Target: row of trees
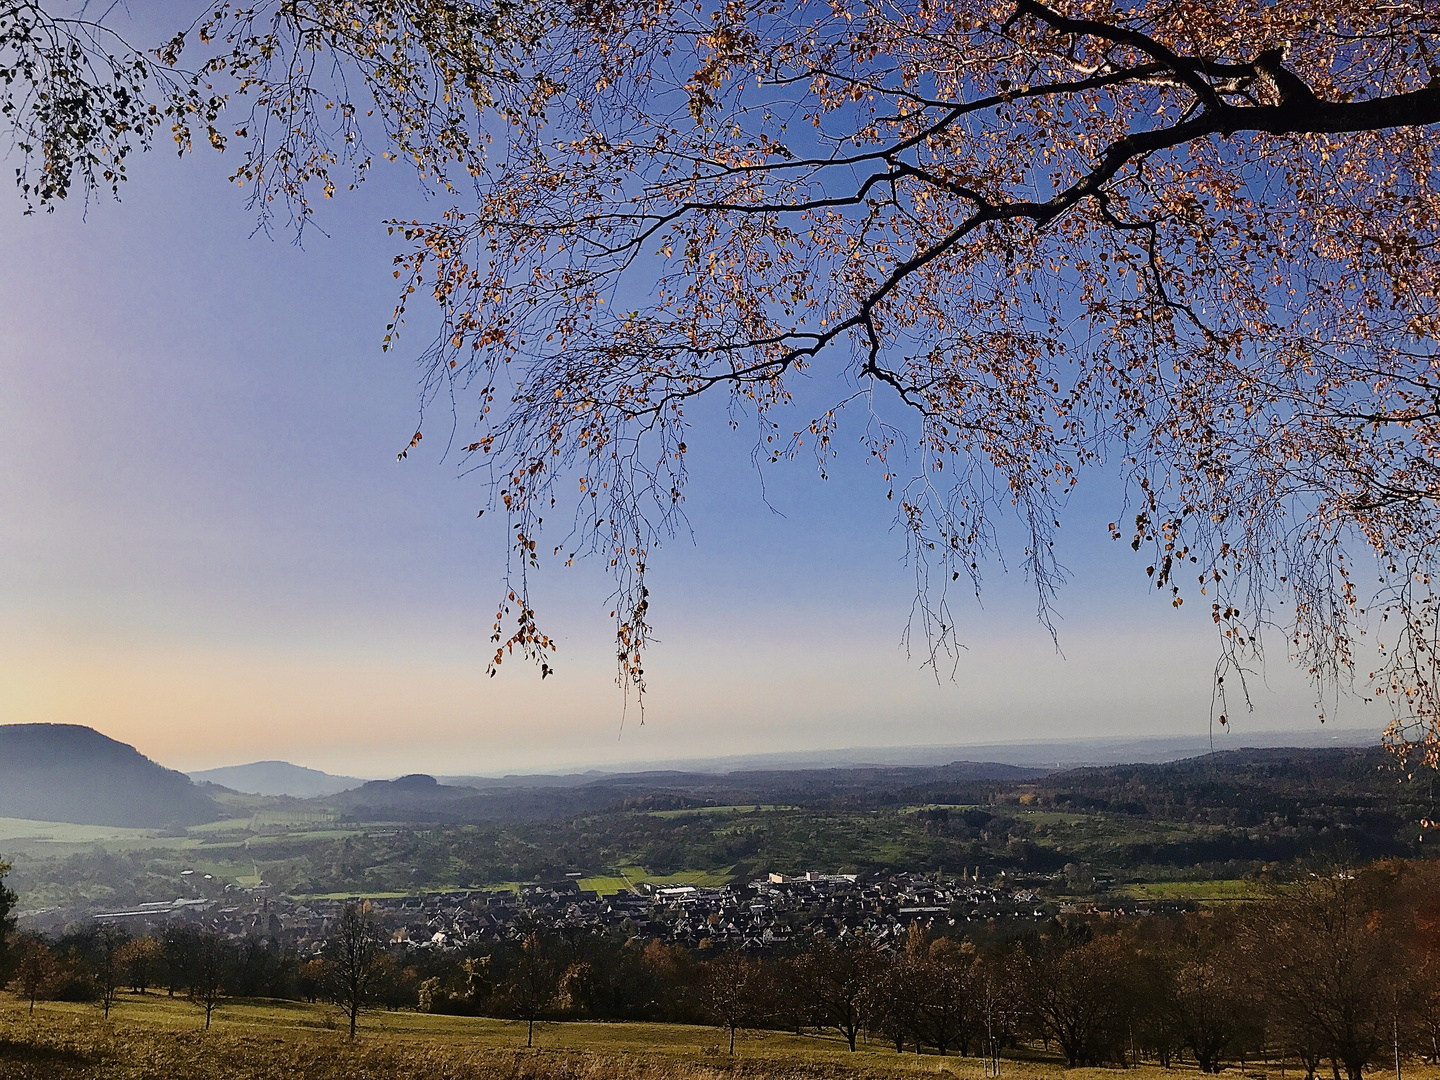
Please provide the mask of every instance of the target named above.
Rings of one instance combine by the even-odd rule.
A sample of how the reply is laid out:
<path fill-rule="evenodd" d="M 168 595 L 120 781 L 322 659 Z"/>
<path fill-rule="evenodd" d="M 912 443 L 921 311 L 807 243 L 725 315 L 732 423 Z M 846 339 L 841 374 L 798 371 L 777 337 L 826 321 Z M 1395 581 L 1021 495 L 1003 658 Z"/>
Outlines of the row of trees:
<path fill-rule="evenodd" d="M 734 1034 L 744 1028 L 833 1030 L 854 1049 L 862 1039 L 896 1048 L 979 1055 L 998 1071 L 1002 1054 L 1035 1044 L 1056 1050 L 1070 1066 L 1129 1063 L 1145 1058 L 1167 1066 L 1185 1057 L 1214 1074 L 1228 1064 L 1279 1054 L 1299 1062 L 1310 1078 L 1323 1064 L 1353 1080 L 1369 1065 L 1404 1053 L 1440 1057 L 1440 866 L 1390 861 L 1361 871 L 1342 870 L 1305 877 L 1254 903 L 1180 916 L 1133 919 L 1066 918 L 1009 938 L 992 928 L 963 937 L 946 925 L 937 933 L 915 924 L 898 947 L 882 948 L 862 937 L 824 938 L 790 955 L 755 958 L 734 951 L 711 956 L 652 941 L 640 948 L 589 934 L 530 930 L 519 943 L 426 976 L 417 1004 L 425 1009 L 539 1019 L 572 1017 L 712 1021 Z"/>
<path fill-rule="evenodd" d="M 25 937 L 12 949 L 13 989 L 30 1000 L 54 996 L 94 1000 L 108 1012 L 123 991 L 183 994 L 209 1018 L 227 997 L 265 996 L 331 1001 L 345 1013 L 352 1036 L 364 1008 L 382 1007 L 514 1018 L 525 1022 L 530 1044 L 538 1021 L 577 1018 L 712 1022 L 728 1030 L 732 1052 L 736 1032 L 747 1028 L 836 1031 L 854 1050 L 862 1040 L 908 1049 L 981 1056 L 997 1072 L 1003 1055 L 1038 1045 L 1057 1052 L 1072 1066 L 1192 1059 L 1206 1072 L 1276 1054 L 1301 1063 L 1308 1078 L 1325 1064 L 1352 1080 L 1381 1058 L 1418 1053 L 1440 1062 L 1440 866 L 1399 862 L 1308 877 L 1252 904 L 1180 916 L 1135 919 L 1065 918 L 1008 938 L 994 928 L 964 937 L 914 924 L 898 946 L 882 947 L 857 935 L 824 939 L 784 956 L 696 952 L 660 942 L 529 923 L 507 944 L 469 953 L 386 949 L 366 905 L 352 904 L 337 919 L 322 958 L 304 958 L 270 941 L 233 942 L 189 928 L 174 927 L 159 938 L 131 938 L 110 924 L 49 941 Z"/>
<path fill-rule="evenodd" d="M 406 990 L 416 982 L 413 972 L 402 972 L 395 957 L 382 951 L 379 935 L 366 904 L 356 903 L 343 908 L 320 957 L 303 958 L 293 949 L 259 937 L 235 942 L 218 933 L 187 925 L 172 926 L 159 936 L 134 936 L 115 923 L 98 923 L 51 940 L 29 934 L 9 942 L 0 934 L 0 973 L 8 975 L 10 988 L 28 1002 L 31 1014 L 38 1000 L 93 1001 L 108 1016 L 123 993 L 145 994 L 153 991 L 186 998 L 202 1012 L 207 1030 L 215 1013 L 226 999 L 264 997 L 333 1002 L 344 1013 L 353 1039 L 360 1012 L 371 1003 L 393 1008 L 417 1004 L 416 995 Z"/>
<path fill-rule="evenodd" d="M 739 1028 L 831 1029 L 855 1049 L 861 1038 L 908 1049 L 983 1056 L 989 1072 L 998 1072 L 1002 1053 L 1038 1044 L 1058 1052 L 1069 1066 L 1136 1063 L 1143 1058 L 1167 1067 L 1186 1056 L 1207 1072 L 1277 1054 L 1299 1062 L 1311 1079 L 1323 1063 L 1352 1080 L 1377 1061 L 1417 1053 L 1440 1061 L 1440 876 L 1434 868 L 1399 863 L 1305 879 L 1262 902 L 1172 918 L 1059 920 L 1010 940 L 977 941 L 933 934 L 913 924 L 900 949 L 882 950 L 862 938 L 820 940 L 799 955 L 761 960 L 730 952 L 706 961 L 653 942 L 644 952 L 646 966 L 666 969 L 674 1009 L 694 1008 L 734 1034 Z"/>

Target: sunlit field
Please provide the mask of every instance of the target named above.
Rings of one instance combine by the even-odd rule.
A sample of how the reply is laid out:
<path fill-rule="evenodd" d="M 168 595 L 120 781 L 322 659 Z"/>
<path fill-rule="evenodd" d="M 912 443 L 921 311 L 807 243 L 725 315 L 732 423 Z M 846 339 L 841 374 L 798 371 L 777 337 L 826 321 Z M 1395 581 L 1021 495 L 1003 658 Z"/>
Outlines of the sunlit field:
<path fill-rule="evenodd" d="M 979 1059 L 895 1053 L 891 1046 L 863 1045 L 852 1055 L 838 1038 L 770 1032 L 741 1032 L 733 1059 L 721 1030 L 709 1027 L 634 1023 L 549 1023 L 537 1026 L 534 1049 L 526 1050 L 524 1024 L 502 1020 L 377 1011 L 365 1014 L 355 1043 L 349 1043 L 341 1015 L 329 1006 L 275 1001 L 235 1001 L 220 1008 L 207 1032 L 200 1011 L 181 1000 L 154 994 L 122 995 L 107 1021 L 94 1005 L 39 1002 L 32 1018 L 14 996 L 0 993 L 0 1077 L 9 1080 L 426 1080 L 707 1080 L 724 1077 L 806 1080 L 950 1077 L 983 1080 L 985 1072 Z M 1066 1070 L 1037 1050 L 1028 1060 L 1003 1060 L 1000 1075 L 1018 1080 L 1079 1079 L 1123 1075 L 1130 1080 L 1178 1080 L 1198 1073 L 1193 1066 Z M 1304 1074 L 1272 1060 L 1226 1070 L 1238 1080 L 1271 1080 Z M 1437 1080 L 1440 1070 L 1406 1063 L 1404 1077 Z"/>

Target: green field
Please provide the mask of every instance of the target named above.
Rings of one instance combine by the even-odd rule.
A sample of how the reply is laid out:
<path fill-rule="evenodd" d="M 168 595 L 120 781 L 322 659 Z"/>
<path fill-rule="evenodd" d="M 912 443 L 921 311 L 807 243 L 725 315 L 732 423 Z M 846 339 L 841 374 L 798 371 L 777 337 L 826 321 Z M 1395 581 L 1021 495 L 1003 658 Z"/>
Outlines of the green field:
<path fill-rule="evenodd" d="M 863 1045 L 852 1055 L 839 1038 L 772 1032 L 741 1032 L 732 1058 L 724 1034 L 718 1028 L 661 1024 L 568 1022 L 537 1025 L 534 1050 L 525 1049 L 525 1028 L 522 1022 L 383 1011 L 364 1014 L 356 1042 L 347 1041 L 343 1017 L 331 1007 L 290 1002 L 246 1001 L 222 1005 L 207 1032 L 199 1009 L 158 994 L 122 995 L 107 1022 L 93 1005 L 41 1002 L 32 1018 L 12 995 L 0 993 L 0 1075 L 7 1080 L 322 1080 L 758 1080 L 916 1080 L 925 1077 L 983 1080 L 982 1064 L 976 1059 L 895 1053 L 889 1046 Z M 1173 1080 L 1201 1076 L 1193 1067 L 1066 1070 L 1037 1049 L 1022 1060 L 1004 1060 L 1000 1074 L 1009 1080 L 1088 1080 L 1124 1076 L 1129 1080 Z M 1407 1063 L 1406 1076 L 1415 1080 L 1438 1080 L 1437 1069 Z M 1259 1080 L 1268 1075 L 1263 1068 L 1244 1075 Z"/>
<path fill-rule="evenodd" d="M 1230 902 L 1254 900 L 1263 895 L 1254 881 L 1226 880 L 1156 882 L 1130 885 L 1118 890 L 1120 895 L 1137 900 L 1186 900 L 1198 902 Z"/>
<path fill-rule="evenodd" d="M 8 845 L 17 840 L 42 844 L 89 844 L 152 840 L 158 836 L 156 830 L 138 829 L 110 826 L 94 826 L 0 817 L 0 841 Z"/>
<path fill-rule="evenodd" d="M 203 837 L 230 834 L 242 834 L 249 831 L 253 817 L 243 817 L 216 821 L 190 827 L 189 834 Z"/>
<path fill-rule="evenodd" d="M 705 806 L 671 810 L 649 811 L 650 816 L 671 819 L 693 816 L 750 814 L 758 812 L 781 811 L 794 811 L 799 807 L 782 805 L 762 805 L 752 804 L 745 805 Z"/>
<path fill-rule="evenodd" d="M 611 895 L 635 889 L 643 883 L 656 886 L 693 885 L 703 887 L 719 887 L 729 882 L 732 876 L 728 868 L 680 871 L 667 874 L 651 874 L 641 866 L 619 867 L 614 874 L 584 877 L 579 880 L 579 888 L 594 891 L 602 895 Z"/>

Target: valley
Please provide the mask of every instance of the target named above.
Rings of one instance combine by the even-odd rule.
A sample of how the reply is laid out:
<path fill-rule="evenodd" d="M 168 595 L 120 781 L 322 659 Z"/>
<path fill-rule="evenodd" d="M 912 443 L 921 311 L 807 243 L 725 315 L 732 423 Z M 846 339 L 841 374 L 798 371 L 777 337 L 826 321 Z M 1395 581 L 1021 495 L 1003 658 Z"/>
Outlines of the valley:
<path fill-rule="evenodd" d="M 0 848 L 27 924 L 52 931 L 96 915 L 182 899 L 216 900 L 252 891 L 298 898 L 417 895 L 517 889 L 526 884 L 564 883 L 599 896 L 651 886 L 741 884 L 768 874 L 844 873 L 875 881 L 902 873 L 987 882 L 1036 891 L 1053 904 L 1164 900 L 1184 903 L 1232 898 L 1314 862 L 1423 855 L 1428 848 L 1416 823 L 1432 811 L 1435 784 L 1429 775 L 1401 785 L 1384 750 L 1377 748 L 1238 750 L 1162 764 L 1108 766 L 1057 771 L 968 762 L 929 767 L 861 767 L 712 774 L 663 772 L 503 783 L 482 789 L 413 776 L 308 799 L 238 793 L 209 783 L 192 787 L 213 806 L 212 820 L 184 827 L 146 828 L 0 819 Z"/>

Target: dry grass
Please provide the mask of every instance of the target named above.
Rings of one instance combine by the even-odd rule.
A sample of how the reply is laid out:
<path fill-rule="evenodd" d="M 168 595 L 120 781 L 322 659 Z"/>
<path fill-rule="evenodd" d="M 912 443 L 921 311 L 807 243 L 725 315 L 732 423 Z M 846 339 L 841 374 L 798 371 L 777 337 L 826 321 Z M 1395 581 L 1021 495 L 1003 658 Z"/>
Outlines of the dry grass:
<path fill-rule="evenodd" d="M 524 1025 L 502 1021 L 402 1013 L 366 1015 L 359 1038 L 351 1045 L 336 1014 L 325 1007 L 285 1002 L 236 1002 L 221 1009 L 208 1033 L 197 1010 L 163 996 L 123 997 L 107 1022 L 94 1007 L 41 1002 L 32 1019 L 16 999 L 0 994 L 0 1078 L 4 1080 L 819 1080 L 982 1080 L 981 1064 L 973 1059 L 921 1057 L 872 1046 L 851 1055 L 840 1041 L 775 1033 L 742 1034 L 732 1059 L 717 1029 L 655 1024 L 551 1023 L 537 1029 L 536 1050 L 524 1049 Z M 1118 1080 L 1201 1080 L 1193 1070 L 1063 1070 L 1056 1062 L 1005 1062 L 1002 1080 Z M 1434 1069 L 1407 1071 L 1406 1080 L 1440 1080 Z M 1271 1067 L 1267 1080 L 1281 1080 L 1279 1071 Z M 1251 1068 L 1251 1080 L 1266 1074 Z"/>

